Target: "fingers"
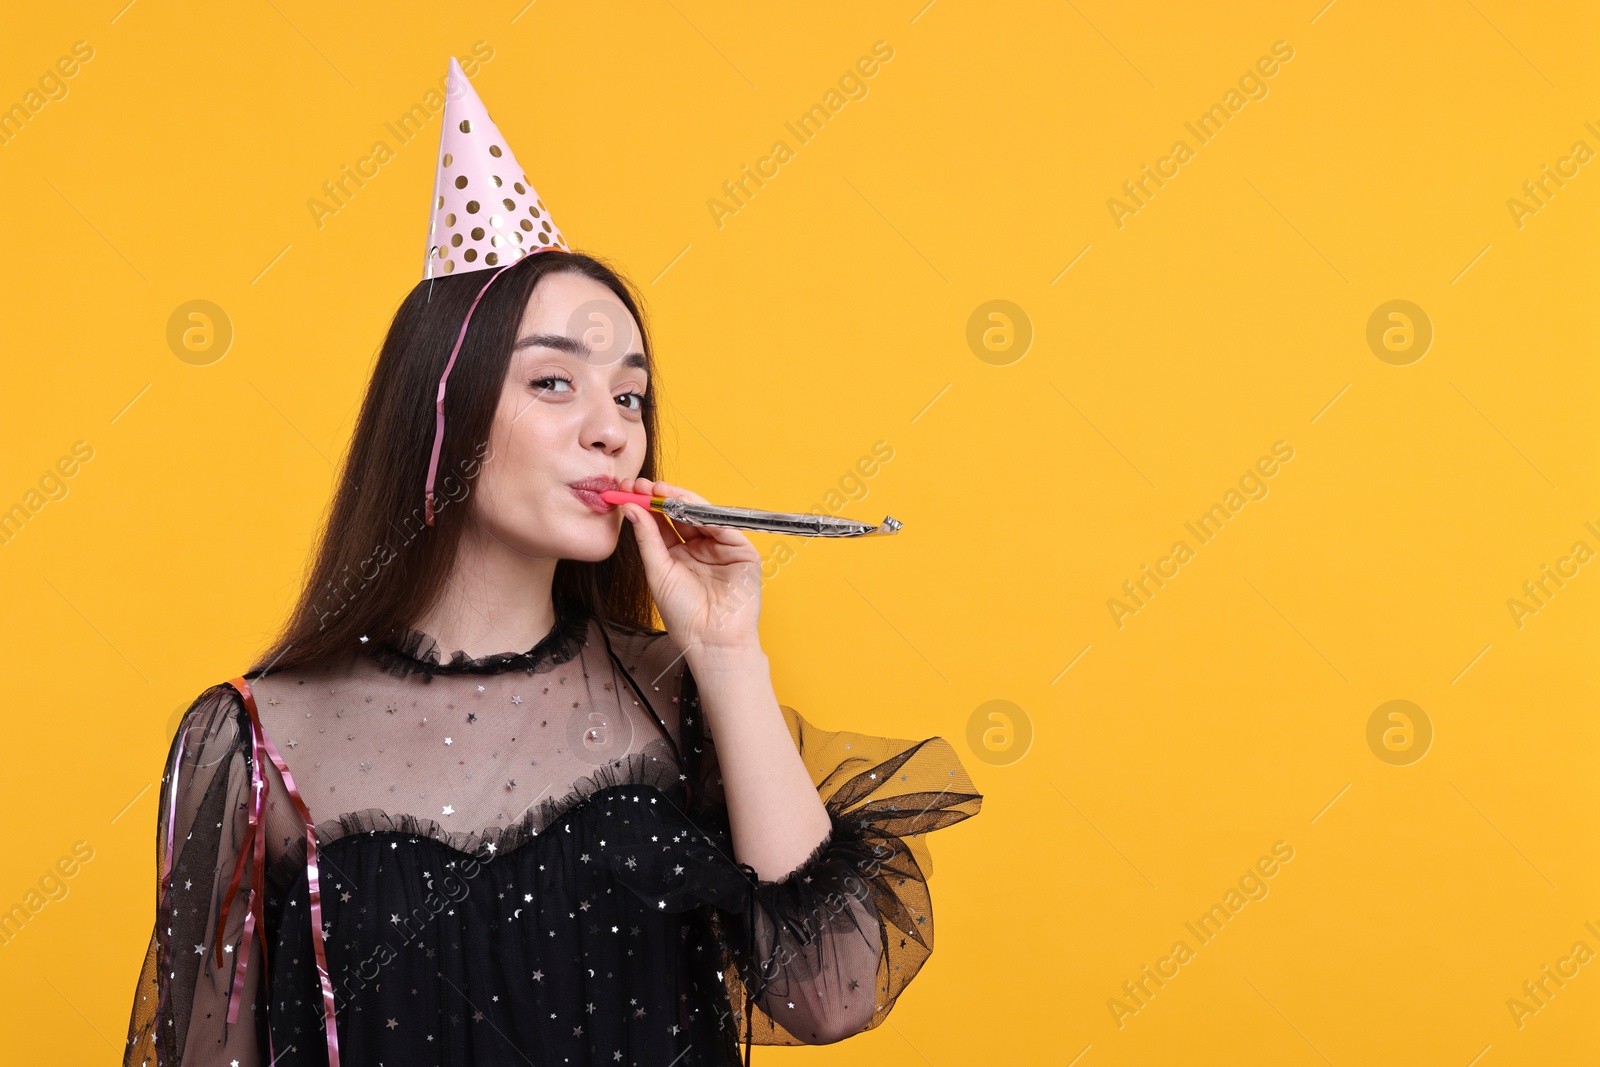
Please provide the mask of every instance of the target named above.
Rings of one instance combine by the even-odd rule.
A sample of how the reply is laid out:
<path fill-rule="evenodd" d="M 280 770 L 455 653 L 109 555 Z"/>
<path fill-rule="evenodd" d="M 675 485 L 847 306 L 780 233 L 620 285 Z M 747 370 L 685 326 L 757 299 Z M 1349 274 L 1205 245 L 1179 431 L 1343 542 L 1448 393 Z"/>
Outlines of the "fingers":
<path fill-rule="evenodd" d="M 687 557 L 703 564 L 720 565 L 741 562 L 759 562 L 760 557 L 749 537 L 742 531 L 728 527 L 679 525 L 673 523 L 667 516 L 632 503 L 619 505 L 626 518 L 633 523 L 637 541 L 648 571 L 658 575 L 665 574 L 675 561 L 671 550 L 687 551 Z M 680 499 L 695 503 L 710 503 L 697 494 L 663 481 L 639 478 L 633 480 L 631 492 Z"/>
<path fill-rule="evenodd" d="M 718 526 L 695 526 L 691 527 L 677 527 L 685 542 L 702 539 L 733 548 L 745 548 L 754 553 L 753 543 L 745 532 L 734 528 Z M 687 489 L 661 481 L 654 481 L 654 492 L 660 495 L 678 498 L 697 504 L 711 504 L 704 497 Z M 735 553 L 735 558 L 744 558 L 746 553 Z"/>
<path fill-rule="evenodd" d="M 649 510 L 650 515 L 660 527 L 665 545 L 693 542 L 702 539 L 712 540 L 726 544 L 749 543 L 740 532 L 713 527 L 705 527 L 673 524 L 665 515 Z M 710 504 L 708 500 L 696 493 L 664 481 L 639 477 L 632 480 L 632 487 L 624 490 L 646 495 L 660 496 L 672 499 L 681 499 L 691 503 Z"/>
<path fill-rule="evenodd" d="M 619 488 L 625 491 L 647 496 L 671 496 L 676 494 L 663 492 L 662 487 L 664 483 L 652 481 L 642 477 L 619 481 Z M 662 533 L 665 543 L 669 545 L 680 541 L 681 537 L 676 534 L 675 529 L 665 515 L 644 507 L 645 512 Z"/>
<path fill-rule="evenodd" d="M 651 480 L 640 477 L 633 480 L 633 487 L 630 491 L 637 493 L 682 499 L 692 503 L 703 504 L 711 503 L 702 496 L 684 488 L 662 480 Z"/>
<path fill-rule="evenodd" d="M 665 487 L 666 491 L 662 495 L 673 495 L 693 503 L 702 504 L 711 504 L 708 500 L 696 493 L 681 487 L 658 481 L 654 483 L 659 487 Z M 658 487 L 658 492 L 663 492 Z"/>
<path fill-rule="evenodd" d="M 633 525 L 636 540 L 649 573 L 662 574 L 671 564 L 668 547 L 654 513 L 632 502 L 619 505 L 624 514 Z"/>

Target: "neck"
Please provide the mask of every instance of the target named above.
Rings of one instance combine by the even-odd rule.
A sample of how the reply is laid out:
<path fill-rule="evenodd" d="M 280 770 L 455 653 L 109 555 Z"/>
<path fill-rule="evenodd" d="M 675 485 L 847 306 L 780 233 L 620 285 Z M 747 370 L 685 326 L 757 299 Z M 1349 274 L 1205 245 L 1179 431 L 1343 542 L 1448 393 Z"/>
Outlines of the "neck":
<path fill-rule="evenodd" d="M 437 601 L 412 625 L 435 639 L 442 660 L 458 649 L 475 658 L 506 652 L 522 652 L 534 647 L 556 625 L 552 591 L 557 558 L 526 556 L 498 540 L 475 521 L 464 532 L 450 578 Z"/>

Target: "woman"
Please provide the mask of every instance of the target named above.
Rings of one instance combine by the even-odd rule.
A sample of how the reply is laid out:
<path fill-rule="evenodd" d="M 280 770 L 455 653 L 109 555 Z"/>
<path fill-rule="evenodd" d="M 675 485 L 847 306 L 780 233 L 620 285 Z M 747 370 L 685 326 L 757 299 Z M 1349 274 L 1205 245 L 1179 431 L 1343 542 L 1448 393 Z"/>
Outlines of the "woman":
<path fill-rule="evenodd" d="M 933 948 L 922 834 L 975 814 L 981 802 L 949 745 L 819 731 L 776 701 L 758 634 L 760 558 L 747 537 L 730 528 L 682 527 L 633 503 L 613 506 L 598 496 L 606 488 L 702 500 L 657 476 L 657 368 L 637 299 L 615 272 L 541 225 L 535 254 L 513 255 L 484 282 L 475 268 L 420 282 L 399 308 L 382 349 L 310 578 L 284 633 L 246 675 L 204 691 L 186 713 L 169 754 L 160 805 L 158 911 L 132 1013 L 125 1064 L 629 1064 L 737 1064 L 738 1046 L 834 1042 L 879 1023 Z M 476 122 L 510 173 L 521 174 L 483 113 Z M 453 60 L 451 106 L 477 102 Z"/>

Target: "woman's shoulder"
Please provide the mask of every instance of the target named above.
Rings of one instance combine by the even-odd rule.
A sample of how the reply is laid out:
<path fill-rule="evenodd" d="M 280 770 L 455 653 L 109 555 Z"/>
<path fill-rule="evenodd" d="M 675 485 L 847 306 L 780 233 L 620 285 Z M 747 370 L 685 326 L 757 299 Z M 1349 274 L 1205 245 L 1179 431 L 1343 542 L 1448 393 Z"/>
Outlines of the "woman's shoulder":
<path fill-rule="evenodd" d="M 213 729 L 220 723 L 234 718 L 245 710 L 241 695 L 235 686 L 229 682 L 223 681 L 208 685 L 192 698 L 178 721 L 178 728 L 175 733 L 191 732 L 196 729 Z"/>
<path fill-rule="evenodd" d="M 170 767 L 175 758 L 185 770 L 215 765 L 235 749 L 248 743 L 249 733 L 248 715 L 240 693 L 230 682 L 219 682 L 205 687 L 189 703 L 174 725 L 169 745 L 168 761 Z"/>
<path fill-rule="evenodd" d="M 250 748 L 253 717 L 245 699 L 247 693 L 266 734 L 273 738 L 287 725 L 291 715 L 302 714 L 316 706 L 310 694 L 318 690 L 318 684 L 341 678 L 344 672 L 331 672 L 327 666 L 292 668 L 280 671 L 249 670 L 232 679 L 207 685 L 193 698 L 174 724 L 170 743 L 175 747 L 181 742 L 185 765 L 192 765 L 195 759 L 207 764 L 223 758 L 234 748 Z M 328 693 L 328 685 L 323 685 L 319 691 Z M 169 760 L 175 753 L 169 749 Z"/>

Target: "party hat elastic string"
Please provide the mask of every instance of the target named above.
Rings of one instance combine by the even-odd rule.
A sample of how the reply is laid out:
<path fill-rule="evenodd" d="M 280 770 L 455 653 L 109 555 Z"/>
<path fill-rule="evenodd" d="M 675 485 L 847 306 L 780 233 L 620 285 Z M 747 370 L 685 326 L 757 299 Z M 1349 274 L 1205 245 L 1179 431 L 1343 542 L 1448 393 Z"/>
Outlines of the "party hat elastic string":
<path fill-rule="evenodd" d="M 472 314 L 487 289 L 500 274 L 512 264 L 508 264 L 495 270 L 479 290 L 468 310 L 449 358 L 439 381 L 436 402 L 436 424 L 425 488 L 425 525 L 434 526 L 434 489 L 441 450 L 445 423 L 444 407 L 447 379 L 461 349 Z"/>
<path fill-rule="evenodd" d="M 446 381 L 462 347 L 473 312 L 490 284 L 507 268 L 528 255 L 546 251 L 570 251 L 568 244 L 454 57 L 450 60 L 424 277 L 431 281 L 438 274 L 457 274 L 488 269 L 493 271 L 470 305 L 437 388 L 435 430 L 425 489 L 425 524 L 434 525 L 434 489 L 443 442 Z"/>

